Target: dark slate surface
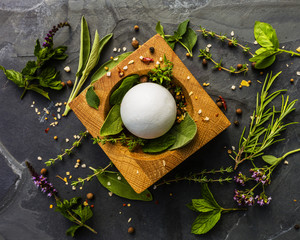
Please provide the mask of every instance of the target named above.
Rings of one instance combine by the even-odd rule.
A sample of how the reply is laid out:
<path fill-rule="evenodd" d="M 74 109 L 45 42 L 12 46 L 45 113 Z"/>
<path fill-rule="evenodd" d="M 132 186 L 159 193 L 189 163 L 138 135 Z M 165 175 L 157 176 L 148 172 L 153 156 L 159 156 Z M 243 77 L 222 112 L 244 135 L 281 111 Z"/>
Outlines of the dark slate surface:
<path fill-rule="evenodd" d="M 253 33 L 254 20 L 267 21 L 275 27 L 281 45 L 288 49 L 296 49 L 300 44 L 299 32 L 300 8 L 298 1 L 228 1 L 222 0 L 176 1 L 166 0 L 92 1 L 26 0 L 2 0 L 0 4 L 0 64 L 9 69 L 21 70 L 27 61 L 33 59 L 33 47 L 37 37 L 41 40 L 54 24 L 65 20 L 69 21 L 72 27 L 59 32 L 55 38 L 55 43 L 67 45 L 69 57 L 66 61 L 58 66 L 63 81 L 73 79 L 77 68 L 80 30 L 80 19 L 83 14 L 88 21 L 92 35 L 97 28 L 101 36 L 110 32 L 114 33 L 113 39 L 106 48 L 101 58 L 99 66 L 113 55 L 112 48 L 125 46 L 131 51 L 131 40 L 134 36 L 142 43 L 155 34 L 155 23 L 161 21 L 167 33 L 172 33 L 178 23 L 189 18 L 195 31 L 201 25 L 219 32 L 229 34 L 233 30 L 240 41 L 255 49 Z M 273 197 L 271 205 L 263 208 L 257 207 L 249 208 L 247 212 L 238 212 L 224 215 L 214 229 L 204 236 L 195 236 L 190 233 L 191 224 L 197 215 L 184 206 L 194 198 L 200 198 L 200 184 L 184 182 L 161 186 L 155 190 L 151 188 L 154 198 L 154 202 L 137 202 L 109 196 L 95 179 L 85 185 L 82 190 L 71 191 L 71 185 L 67 186 L 55 175 L 65 176 L 65 171 L 70 171 L 74 179 L 91 173 L 90 169 L 73 169 L 74 162 L 79 158 L 90 167 L 106 166 L 109 160 L 99 147 L 92 144 L 92 140 L 86 139 L 81 147 L 71 156 L 49 169 L 49 178 L 57 188 L 61 196 L 65 198 L 80 196 L 84 198 L 86 193 L 91 192 L 95 193 L 94 206 L 94 218 L 88 223 L 98 231 L 98 236 L 84 229 L 79 231 L 75 239 L 152 239 L 164 239 L 247 240 L 260 239 L 293 240 L 300 239 L 300 231 L 294 229 L 294 225 L 300 223 L 299 163 L 299 154 L 288 157 L 289 165 L 280 165 L 273 175 L 273 181 L 266 193 Z M 48 206 L 54 202 L 35 189 L 23 162 L 28 159 L 37 170 L 44 167 L 44 161 L 56 155 L 71 144 L 64 141 L 65 137 L 73 141 L 73 135 L 85 129 L 73 113 L 60 121 L 58 126 L 50 129 L 47 135 L 44 131 L 50 122 L 43 122 L 30 106 L 33 100 L 41 111 L 45 106 L 55 113 L 54 103 L 66 100 L 71 90 L 67 88 L 59 93 L 51 92 L 51 103 L 34 93 L 28 93 L 22 102 L 19 98 L 22 92 L 0 72 L 0 178 L 1 182 L 0 201 L 0 240 L 41 239 L 45 240 L 60 239 L 72 239 L 65 236 L 65 231 L 71 224 Z M 213 55 L 222 60 L 226 66 L 247 62 L 248 56 L 244 56 L 239 49 L 229 49 L 226 45 L 215 40 L 205 40 L 200 36 L 194 50 L 195 58 L 186 59 L 184 50 L 179 46 L 174 50 L 201 84 L 209 81 L 211 85 L 206 90 L 214 100 L 220 94 L 228 101 L 228 110 L 226 114 L 230 121 L 236 120 L 235 110 L 238 106 L 243 109 L 243 115 L 239 119 L 241 127 L 232 126 L 172 171 L 165 179 L 206 169 L 219 168 L 233 165 L 223 146 L 236 146 L 243 126 L 247 125 L 254 107 L 256 91 L 260 91 L 261 86 L 256 80 L 262 81 L 268 71 L 284 71 L 274 85 L 274 89 L 287 88 L 291 99 L 299 98 L 299 77 L 295 72 L 300 70 L 299 60 L 285 55 L 279 56 L 272 68 L 266 70 L 262 76 L 256 71 L 251 70 L 245 75 L 232 76 L 224 72 L 215 72 L 210 69 L 212 65 L 203 68 L 197 56 L 199 48 L 211 42 Z M 279 156 L 288 151 L 300 147 L 300 125 L 294 125 L 283 134 L 287 140 L 269 149 L 268 153 Z M 234 207 L 233 192 L 236 185 L 232 183 L 222 185 L 214 184 L 210 187 L 218 202 L 224 207 Z M 234 91 L 230 89 L 231 85 L 238 85 L 242 79 L 252 80 L 252 87 Z M 295 112 L 288 117 L 289 121 L 299 121 L 299 103 Z M 136 228 L 135 235 L 128 235 L 127 230 L 130 225 Z M 71 68 L 71 73 L 65 73 L 62 68 L 68 64 Z M 247 171 L 251 165 L 243 164 L 239 170 Z M 140 32 L 134 32 L 133 27 L 137 23 L 140 27 Z M 295 83 L 291 86 L 289 78 L 295 78 Z M 54 134 L 59 136 L 58 142 L 53 140 Z M 130 203 L 132 207 L 123 207 L 123 203 Z M 37 161 L 37 156 L 43 156 L 43 161 Z"/>

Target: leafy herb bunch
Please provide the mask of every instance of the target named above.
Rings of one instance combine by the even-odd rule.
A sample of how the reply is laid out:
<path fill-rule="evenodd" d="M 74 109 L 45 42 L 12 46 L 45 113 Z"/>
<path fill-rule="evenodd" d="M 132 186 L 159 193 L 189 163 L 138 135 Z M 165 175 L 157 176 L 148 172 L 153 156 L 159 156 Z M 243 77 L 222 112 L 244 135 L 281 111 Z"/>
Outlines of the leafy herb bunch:
<path fill-rule="evenodd" d="M 5 74 L 7 78 L 13 82 L 19 87 L 24 88 L 21 98 L 22 99 L 27 91 L 30 90 L 34 91 L 40 94 L 50 100 L 48 93 L 42 88 L 48 88 L 56 90 L 60 90 L 63 87 L 60 80 L 58 79 L 59 73 L 55 68 L 49 64 L 51 61 L 60 60 L 65 60 L 68 56 L 64 53 L 68 48 L 65 46 L 53 47 L 53 38 L 57 31 L 61 28 L 66 26 L 70 26 L 68 22 L 64 22 L 59 24 L 55 26 L 48 32 L 42 47 L 38 38 L 36 41 L 36 44 L 34 50 L 34 56 L 36 56 L 36 61 L 28 61 L 26 65 L 21 72 L 13 70 L 8 70 L 1 66 L 0 68 Z"/>

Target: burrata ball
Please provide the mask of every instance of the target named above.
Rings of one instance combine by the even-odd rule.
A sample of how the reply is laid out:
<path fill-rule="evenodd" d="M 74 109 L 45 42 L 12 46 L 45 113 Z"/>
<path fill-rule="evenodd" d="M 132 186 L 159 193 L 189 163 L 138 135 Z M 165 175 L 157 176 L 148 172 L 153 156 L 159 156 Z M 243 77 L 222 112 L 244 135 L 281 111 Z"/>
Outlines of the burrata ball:
<path fill-rule="evenodd" d="M 141 138 L 148 139 L 158 138 L 168 132 L 175 122 L 177 109 L 175 100 L 169 91 L 164 87 L 155 83 L 145 82 L 147 83 L 141 83 L 133 87 L 127 92 L 122 100 L 120 110 L 121 118 L 126 128 L 133 134 Z"/>

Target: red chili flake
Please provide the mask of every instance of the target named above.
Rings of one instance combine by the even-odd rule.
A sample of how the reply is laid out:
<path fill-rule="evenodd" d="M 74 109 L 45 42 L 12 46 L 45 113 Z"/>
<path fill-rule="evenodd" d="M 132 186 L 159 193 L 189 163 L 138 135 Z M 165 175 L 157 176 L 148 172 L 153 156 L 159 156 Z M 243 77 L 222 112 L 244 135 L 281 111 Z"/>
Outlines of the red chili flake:
<path fill-rule="evenodd" d="M 218 117 L 220 115 L 218 113 L 214 116 Z"/>
<path fill-rule="evenodd" d="M 123 203 L 124 208 L 126 205 L 126 203 Z"/>
<path fill-rule="evenodd" d="M 45 133 L 49 133 L 48 132 L 50 128 L 46 128 L 48 129 L 45 129 Z"/>
<path fill-rule="evenodd" d="M 144 57 L 140 60 L 143 62 L 147 64 L 151 63 L 149 62 L 154 62 L 154 59 L 148 57 Z"/>
<path fill-rule="evenodd" d="M 222 103 L 224 109 L 226 112 L 227 108 L 226 101 L 224 99 L 224 97 L 223 99 L 220 95 L 219 97 Z"/>
<path fill-rule="evenodd" d="M 92 208 L 94 208 L 94 205 L 89 206 Z"/>
<path fill-rule="evenodd" d="M 119 77 L 123 77 L 124 75 L 124 71 L 118 67 L 118 69 Z"/>
<path fill-rule="evenodd" d="M 223 69 L 220 67 L 217 69 L 220 71 Z"/>

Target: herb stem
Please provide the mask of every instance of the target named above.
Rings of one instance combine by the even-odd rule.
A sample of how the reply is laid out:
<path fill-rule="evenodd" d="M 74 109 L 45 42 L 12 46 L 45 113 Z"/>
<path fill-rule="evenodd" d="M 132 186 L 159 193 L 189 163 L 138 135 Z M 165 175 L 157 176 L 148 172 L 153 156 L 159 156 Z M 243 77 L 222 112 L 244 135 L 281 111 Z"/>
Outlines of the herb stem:
<path fill-rule="evenodd" d="M 67 209 L 67 213 L 75 220 L 77 224 L 84 227 L 88 229 L 92 232 L 96 234 L 98 233 L 94 230 L 94 229 L 87 225 L 83 223 L 78 219 L 68 210 Z"/>
<path fill-rule="evenodd" d="M 283 49 L 278 49 L 279 52 L 284 52 L 290 54 L 292 55 L 290 56 L 296 56 L 300 57 L 300 53 L 296 53 L 296 52 Z"/>
<path fill-rule="evenodd" d="M 189 49 L 184 43 L 179 40 L 178 41 L 187 51 L 190 55 L 190 57 L 193 57 L 193 55 L 191 51 Z"/>
<path fill-rule="evenodd" d="M 300 148 L 293 150 L 285 154 L 281 157 L 281 160 L 285 159 L 288 155 L 295 153 L 300 151 Z"/>

